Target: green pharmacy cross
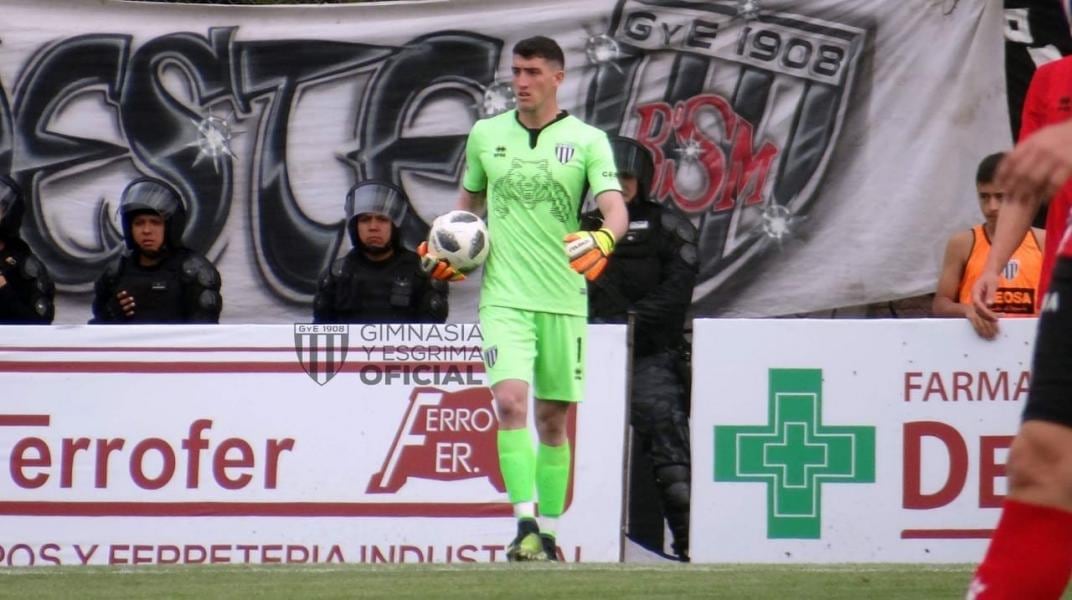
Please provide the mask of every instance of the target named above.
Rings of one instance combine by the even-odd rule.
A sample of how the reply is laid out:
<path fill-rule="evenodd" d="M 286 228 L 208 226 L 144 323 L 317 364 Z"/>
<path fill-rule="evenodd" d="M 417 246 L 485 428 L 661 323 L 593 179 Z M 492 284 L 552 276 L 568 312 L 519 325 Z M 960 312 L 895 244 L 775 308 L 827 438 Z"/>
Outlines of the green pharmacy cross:
<path fill-rule="evenodd" d="M 818 369 L 769 369 L 768 423 L 763 425 L 714 426 L 715 452 L 714 482 L 761 482 L 767 484 L 767 516 L 768 538 L 819 539 L 821 530 L 821 491 L 823 482 L 846 483 L 873 483 L 875 479 L 875 428 L 871 426 L 831 426 L 822 424 L 822 371 Z"/>

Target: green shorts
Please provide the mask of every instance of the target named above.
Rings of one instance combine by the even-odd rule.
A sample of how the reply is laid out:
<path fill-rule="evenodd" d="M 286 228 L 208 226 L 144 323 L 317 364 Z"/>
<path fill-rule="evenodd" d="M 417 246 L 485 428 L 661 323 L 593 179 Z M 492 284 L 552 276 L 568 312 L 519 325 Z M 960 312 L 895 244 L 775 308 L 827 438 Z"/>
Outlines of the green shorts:
<path fill-rule="evenodd" d="M 507 379 L 523 380 L 533 387 L 535 397 L 539 399 L 578 402 L 582 399 L 584 387 L 584 362 L 586 343 L 586 319 L 580 316 L 540 312 L 497 306 L 485 306 L 478 309 L 483 339 L 483 356 L 490 386 Z"/>

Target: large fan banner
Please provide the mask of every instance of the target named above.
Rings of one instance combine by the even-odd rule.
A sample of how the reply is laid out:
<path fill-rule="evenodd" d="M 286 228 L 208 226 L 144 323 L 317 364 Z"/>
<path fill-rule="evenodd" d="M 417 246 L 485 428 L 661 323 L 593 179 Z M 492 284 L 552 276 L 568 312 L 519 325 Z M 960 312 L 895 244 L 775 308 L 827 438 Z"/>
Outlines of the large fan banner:
<path fill-rule="evenodd" d="M 86 322 L 93 283 L 122 247 L 117 203 L 124 185 L 141 174 L 161 178 L 180 190 L 188 213 L 184 242 L 214 260 L 223 276 L 223 323 L 308 321 L 319 274 L 350 246 L 344 223 L 345 192 L 357 182 L 380 179 L 402 187 L 410 203 L 400 232 L 409 248 L 421 241 L 434 217 L 456 207 L 466 135 L 475 121 L 512 108 L 511 47 L 535 33 L 555 37 L 566 53 L 566 76 L 558 97 L 563 108 L 605 131 L 638 139 L 656 159 L 653 199 L 690 218 L 700 231 L 700 265 L 693 312 L 703 315 L 767 316 L 893 299 L 932 291 L 945 239 L 980 218 L 974 196 L 974 170 L 980 158 L 1009 144 L 1002 63 L 1003 16 L 999 5 L 988 1 L 782 0 L 538 0 L 424 2 L 302 7 L 203 7 L 147 3 L 12 0 L 6 3 L 0 50 L 0 171 L 10 173 L 26 192 L 22 235 L 58 282 L 57 323 Z M 452 287 L 450 321 L 474 321 L 480 277 Z"/>

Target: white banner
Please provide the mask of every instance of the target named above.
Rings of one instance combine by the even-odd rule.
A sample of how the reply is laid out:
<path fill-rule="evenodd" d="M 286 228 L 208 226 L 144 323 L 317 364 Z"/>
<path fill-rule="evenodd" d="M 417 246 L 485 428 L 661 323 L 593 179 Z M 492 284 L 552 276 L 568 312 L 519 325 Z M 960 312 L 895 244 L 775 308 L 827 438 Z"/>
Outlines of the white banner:
<path fill-rule="evenodd" d="M 0 357 L 4 400 L 0 420 L 0 565 L 186 563 L 484 562 L 505 560 L 505 546 L 514 536 L 514 520 L 499 470 L 496 446 L 497 423 L 480 356 L 480 331 L 475 325 L 435 326 L 250 326 L 5 328 Z M 572 413 L 569 428 L 575 460 L 559 541 L 565 561 L 619 561 L 625 397 L 625 326 L 593 326 L 591 330 L 586 400 Z"/>
<path fill-rule="evenodd" d="M 358 181 L 386 179 L 405 188 L 412 204 L 402 227 L 406 245 L 416 246 L 432 219 L 456 205 L 465 136 L 476 119 L 510 108 L 510 49 L 519 39 L 539 33 L 556 37 L 566 52 L 567 75 L 559 94 L 562 107 L 607 131 L 635 137 L 653 152 L 657 165 L 654 198 L 689 216 L 699 228 L 701 265 L 694 305 L 696 313 L 747 316 L 793 313 L 909 296 L 933 290 L 942 246 L 950 233 L 979 220 L 972 175 L 981 156 L 1009 145 L 1002 65 L 1002 7 L 991 1 L 725 0 L 686 3 L 656 0 L 475 0 L 298 7 L 227 7 L 154 3 L 8 0 L 0 48 L 0 171 L 10 171 L 27 191 L 22 233 L 59 282 L 58 324 L 88 321 L 91 284 L 122 247 L 116 222 L 117 199 L 125 184 L 139 174 L 161 177 L 181 190 L 189 211 L 185 242 L 214 259 L 223 277 L 224 323 L 308 321 L 318 275 L 350 245 L 342 226 L 344 195 Z M 479 276 L 451 288 L 451 321 L 474 321 Z"/>
<path fill-rule="evenodd" d="M 976 562 L 982 558 L 1006 489 L 1005 462 L 1027 395 L 1035 319 L 1003 320 L 1001 338 L 989 343 L 978 338 L 965 320 L 832 321 L 814 320 L 697 320 L 694 340 L 692 556 L 696 562 Z"/>

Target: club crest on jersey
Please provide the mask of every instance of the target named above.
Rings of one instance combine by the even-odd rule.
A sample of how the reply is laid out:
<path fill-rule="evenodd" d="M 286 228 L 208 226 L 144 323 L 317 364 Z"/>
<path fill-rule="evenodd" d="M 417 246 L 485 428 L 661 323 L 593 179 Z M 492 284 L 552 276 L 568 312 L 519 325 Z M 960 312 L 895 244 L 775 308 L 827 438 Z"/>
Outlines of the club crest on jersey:
<path fill-rule="evenodd" d="M 1020 269 L 1020 265 L 1018 259 L 1011 259 L 1005 266 L 1003 270 L 1003 277 L 1009 281 L 1014 280 L 1018 274 Z"/>
<path fill-rule="evenodd" d="M 566 143 L 561 143 L 555 145 L 555 152 L 557 160 L 564 165 L 570 161 L 574 155 L 575 151 L 574 145 Z"/>

